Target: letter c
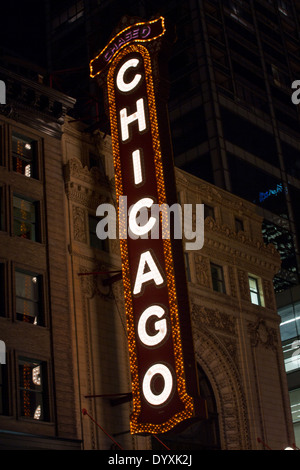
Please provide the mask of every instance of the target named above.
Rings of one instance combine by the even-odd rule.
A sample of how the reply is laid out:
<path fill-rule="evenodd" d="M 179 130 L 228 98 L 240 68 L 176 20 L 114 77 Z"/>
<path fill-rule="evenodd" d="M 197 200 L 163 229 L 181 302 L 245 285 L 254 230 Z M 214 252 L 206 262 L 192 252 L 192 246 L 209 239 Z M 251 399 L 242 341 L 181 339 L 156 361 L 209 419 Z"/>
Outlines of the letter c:
<path fill-rule="evenodd" d="M 137 214 L 143 207 L 150 208 L 153 204 L 153 200 L 150 198 L 142 198 L 133 205 L 130 210 L 129 217 L 129 227 L 133 234 L 137 236 L 141 236 L 144 235 L 150 231 L 153 227 L 156 222 L 156 218 L 152 217 L 150 217 L 148 221 L 143 226 L 139 226 L 136 221 Z"/>
<path fill-rule="evenodd" d="M 137 67 L 138 63 L 139 65 L 139 60 L 133 58 L 128 60 L 121 66 L 117 75 L 116 81 L 118 89 L 123 92 L 127 92 L 131 91 L 137 86 L 140 81 L 142 77 L 142 75 L 140 74 L 136 74 L 132 80 L 131 82 L 127 83 L 124 82 L 124 76 L 127 70 L 132 67 Z"/>

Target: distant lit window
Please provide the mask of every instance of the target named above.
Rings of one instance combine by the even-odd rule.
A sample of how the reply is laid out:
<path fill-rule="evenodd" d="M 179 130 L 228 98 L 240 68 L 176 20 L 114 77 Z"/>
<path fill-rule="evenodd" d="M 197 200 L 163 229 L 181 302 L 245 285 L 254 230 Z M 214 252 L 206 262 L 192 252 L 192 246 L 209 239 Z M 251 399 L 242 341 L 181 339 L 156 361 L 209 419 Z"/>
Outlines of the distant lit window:
<path fill-rule="evenodd" d="M 13 231 L 14 235 L 27 239 L 35 241 L 39 241 L 38 230 L 38 207 L 37 203 L 24 198 L 20 196 L 14 195 L 13 198 Z"/>
<path fill-rule="evenodd" d="M 278 9 L 283 15 L 288 16 L 289 10 L 289 6 L 287 1 L 282 0 L 278 0 Z"/>
<path fill-rule="evenodd" d="M 36 141 L 33 140 L 18 133 L 14 132 L 12 134 L 12 147 L 13 169 L 16 172 L 26 176 L 30 178 L 36 178 L 37 176 L 36 145 Z"/>
<path fill-rule="evenodd" d="M 68 9 L 64 9 L 56 15 L 52 21 L 52 25 L 53 29 L 55 29 L 67 22 L 69 23 L 73 23 L 84 15 L 84 0 L 78 0 L 77 2 L 75 1 L 70 5 Z"/>
<path fill-rule="evenodd" d="M 41 299 L 41 290 L 42 276 L 32 273 L 16 270 L 15 273 L 16 309 L 16 316 L 18 320 L 37 325 L 43 325 L 43 311 Z"/>
<path fill-rule="evenodd" d="M 90 246 L 94 248 L 96 248 L 103 251 L 108 251 L 108 240 L 106 239 L 103 240 L 99 238 L 98 237 L 96 233 L 96 227 L 100 219 L 97 217 L 89 215 L 89 234 Z"/>
<path fill-rule="evenodd" d="M 300 302 L 295 302 L 287 305 L 283 306 L 278 309 L 278 313 L 281 318 L 280 328 L 280 332 L 282 343 L 285 367 L 286 372 L 292 372 L 300 369 Z"/>
<path fill-rule="evenodd" d="M 211 263 L 210 268 L 211 266 L 211 273 L 213 290 L 217 292 L 224 293 L 226 293 L 225 282 L 223 268 L 224 267 Z"/>
<path fill-rule="evenodd" d="M 293 423 L 298 423 L 296 428 L 297 430 L 295 434 L 299 437 L 300 437 L 300 388 L 292 390 L 289 393 L 291 409 Z M 298 444 L 299 446 L 299 441 Z"/>
<path fill-rule="evenodd" d="M 300 369 L 300 339 L 298 338 L 291 338 L 291 339 L 284 341 L 282 341 L 283 352 L 284 358 L 285 369 L 286 373 L 293 372 Z"/>
<path fill-rule="evenodd" d="M 259 282 L 258 278 L 253 277 L 248 275 L 250 294 L 251 302 L 254 304 L 258 305 L 262 305 L 262 301 L 261 294 L 259 287 Z"/>
<path fill-rule="evenodd" d="M 47 397 L 46 372 L 46 364 L 43 362 L 23 357 L 20 357 L 18 366 L 19 370 L 19 389 L 20 411 L 20 415 L 24 417 L 36 420 L 48 420 Z"/>

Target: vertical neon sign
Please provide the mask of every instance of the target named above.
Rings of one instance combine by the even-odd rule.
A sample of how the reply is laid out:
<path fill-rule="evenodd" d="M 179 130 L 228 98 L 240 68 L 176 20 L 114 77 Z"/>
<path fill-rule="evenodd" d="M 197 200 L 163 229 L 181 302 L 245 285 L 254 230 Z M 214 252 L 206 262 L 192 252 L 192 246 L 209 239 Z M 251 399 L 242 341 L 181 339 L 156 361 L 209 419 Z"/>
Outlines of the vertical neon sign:
<path fill-rule="evenodd" d="M 175 185 L 173 162 L 171 152 L 161 138 L 155 93 L 154 68 L 157 69 L 151 48 L 147 47 L 148 43 L 155 44 L 157 50 L 165 31 L 164 19 L 160 18 L 151 22 L 135 24 L 126 28 L 115 36 L 101 53 L 90 63 L 91 77 L 102 75 L 101 81 L 107 93 L 114 161 L 117 203 L 125 194 L 130 211 L 128 219 L 119 211 L 119 234 L 125 233 L 128 224 L 133 237 L 120 237 L 120 242 L 131 374 L 132 379 L 133 410 L 130 420 L 131 433 L 159 433 L 168 431 L 178 424 L 196 415 L 198 403 L 196 379 L 189 310 L 187 302 L 186 281 L 181 278 L 184 264 L 179 267 L 178 262 L 183 258 L 182 245 L 178 248 L 170 238 L 161 237 L 151 238 L 150 233 L 155 223 L 159 223 L 162 231 L 161 219 L 150 218 L 142 225 L 138 224 L 137 215 L 141 209 L 150 209 L 153 204 L 168 204 Z M 169 138 L 169 132 L 163 129 L 163 134 Z M 103 74 L 108 60 L 108 71 Z"/>

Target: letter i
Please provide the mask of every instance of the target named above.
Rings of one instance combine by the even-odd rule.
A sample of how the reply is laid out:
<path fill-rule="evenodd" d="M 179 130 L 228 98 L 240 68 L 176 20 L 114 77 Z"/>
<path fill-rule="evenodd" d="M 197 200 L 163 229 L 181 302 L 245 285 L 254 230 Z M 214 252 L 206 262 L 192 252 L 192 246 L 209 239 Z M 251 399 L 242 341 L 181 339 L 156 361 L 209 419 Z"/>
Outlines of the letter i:
<path fill-rule="evenodd" d="M 132 153 L 133 170 L 134 174 L 134 181 L 135 185 L 142 183 L 143 179 L 142 170 L 141 157 L 141 153 L 139 149 L 138 149 L 133 152 Z"/>

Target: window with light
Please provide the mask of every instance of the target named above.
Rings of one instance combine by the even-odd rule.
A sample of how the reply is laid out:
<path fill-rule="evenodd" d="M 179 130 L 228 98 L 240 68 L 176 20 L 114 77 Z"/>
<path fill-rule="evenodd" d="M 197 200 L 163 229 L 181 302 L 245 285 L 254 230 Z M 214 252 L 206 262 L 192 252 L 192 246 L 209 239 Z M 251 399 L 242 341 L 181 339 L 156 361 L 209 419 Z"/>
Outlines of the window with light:
<path fill-rule="evenodd" d="M 19 378 L 19 390 L 20 412 L 20 416 L 43 421 L 48 420 L 46 375 L 46 365 L 44 362 L 24 357 L 20 357 L 18 362 Z"/>
<path fill-rule="evenodd" d="M 37 148 L 36 141 L 33 140 L 16 132 L 12 132 L 12 150 L 13 170 L 18 173 L 23 175 L 29 178 L 37 178 L 37 157 L 36 150 Z"/>
<path fill-rule="evenodd" d="M 13 197 L 13 231 L 14 235 L 27 239 L 35 241 L 39 241 L 38 224 L 38 204 L 34 201 L 32 201 L 21 196 L 15 195 Z"/>

